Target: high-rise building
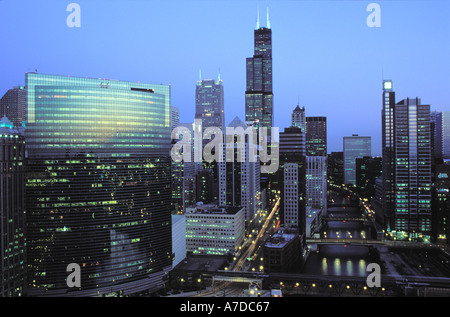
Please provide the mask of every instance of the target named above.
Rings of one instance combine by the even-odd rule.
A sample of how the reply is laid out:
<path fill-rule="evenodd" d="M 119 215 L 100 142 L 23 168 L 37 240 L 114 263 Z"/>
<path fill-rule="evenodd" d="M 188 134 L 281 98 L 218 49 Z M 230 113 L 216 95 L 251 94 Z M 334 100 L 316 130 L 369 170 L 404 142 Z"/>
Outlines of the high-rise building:
<path fill-rule="evenodd" d="M 384 219 L 384 226 L 388 229 L 394 228 L 394 222 L 395 180 L 395 149 L 394 118 L 395 100 L 396 98 L 392 80 L 383 80 L 382 105 L 382 172 L 383 192 L 381 197 L 382 199 L 382 207 L 380 210 L 384 215 L 377 214 L 377 219 Z"/>
<path fill-rule="evenodd" d="M 326 117 L 306 117 L 306 156 L 327 156 L 327 122 Z"/>
<path fill-rule="evenodd" d="M 356 158 L 362 158 L 367 156 L 371 156 L 371 136 L 359 136 L 356 134 L 351 135 L 343 138 L 344 172 L 344 183 L 347 184 L 356 185 Z"/>
<path fill-rule="evenodd" d="M 432 233 L 433 241 L 450 243 L 450 161 L 442 161 L 436 165 L 434 181 L 434 185 L 432 189 Z"/>
<path fill-rule="evenodd" d="M 174 255 L 174 259 L 172 263 L 173 268 L 186 258 L 187 253 L 186 246 L 186 219 L 185 215 L 172 215 L 172 252 Z"/>
<path fill-rule="evenodd" d="M 179 108 L 172 106 L 171 107 L 171 129 L 173 129 L 179 126 L 180 122 L 180 115 Z"/>
<path fill-rule="evenodd" d="M 224 102 L 224 91 L 223 82 L 220 78 L 220 73 L 217 81 L 210 79 L 201 79 L 197 82 L 195 95 L 196 101 L 194 130 L 201 130 L 203 136 L 204 135 L 206 128 L 217 128 L 221 130 L 224 135 L 225 131 Z M 214 195 L 213 199 L 218 202 L 221 200 L 220 193 L 224 192 L 220 188 L 220 180 L 224 172 L 224 162 L 216 162 L 218 161 L 208 162 L 202 159 L 202 162 L 196 162 L 195 167 L 195 171 L 198 172 L 204 169 L 208 169 L 212 171 L 214 179 L 213 183 L 214 185 Z M 202 152 L 206 145 L 210 141 L 209 137 L 198 141 L 198 138 L 194 138 L 194 146 L 196 151 Z M 213 138 L 217 138 L 216 134 Z"/>
<path fill-rule="evenodd" d="M 431 139 L 430 106 L 421 104 L 419 97 L 412 100 L 408 98 L 396 103 L 391 81 L 384 80 L 383 85 L 383 109 L 382 113 L 383 151 L 382 175 L 383 179 L 383 207 L 386 229 L 390 232 L 395 231 L 398 237 L 404 237 L 429 241 L 431 233 Z"/>
<path fill-rule="evenodd" d="M 272 31 L 270 27 L 269 18 L 267 13 L 267 23 L 266 27 L 260 27 L 258 21 L 254 34 L 254 52 L 253 57 L 246 58 L 246 80 L 245 103 L 245 122 L 252 122 L 254 126 L 258 131 L 260 127 L 267 127 L 269 130 L 269 135 L 274 122 L 273 99 L 272 60 Z"/>
<path fill-rule="evenodd" d="M 322 211 L 326 211 L 327 207 L 327 156 L 306 156 L 306 203 L 308 207 Z"/>
<path fill-rule="evenodd" d="M 111 294 L 128 295 L 159 290 L 163 287 L 172 263 L 171 226 L 171 180 L 170 165 L 171 135 L 170 86 L 110 80 L 68 77 L 28 73 L 26 78 L 28 122 L 26 131 L 27 169 L 26 195 L 29 296 L 101 296 Z M 81 287 L 69 288 L 66 282 L 68 276 L 67 267 L 70 263 L 79 264 L 81 271 Z"/>
<path fill-rule="evenodd" d="M 343 152 L 331 152 L 328 156 L 328 167 L 327 174 L 328 178 L 332 183 L 337 184 L 339 185 L 344 184 L 344 163 Z"/>
<path fill-rule="evenodd" d="M 300 108 L 298 105 L 297 106 L 293 111 L 291 117 L 291 126 L 300 128 L 303 133 L 306 133 L 306 124 L 305 107 Z"/>
<path fill-rule="evenodd" d="M 224 131 L 225 129 L 224 106 L 224 92 L 223 81 L 219 78 L 217 81 L 212 79 L 200 79 L 197 83 L 195 97 L 195 119 L 201 120 L 202 126 L 202 131 L 203 133 L 207 127 L 217 127 Z"/>
<path fill-rule="evenodd" d="M 303 237 L 305 232 L 306 202 L 306 189 L 305 185 L 306 181 L 305 170 L 305 135 L 299 127 L 284 128 L 284 132 L 281 132 L 279 138 L 280 149 L 279 153 L 280 157 L 280 167 L 278 171 L 278 182 L 281 195 L 282 224 L 286 227 L 293 227 L 298 229 L 298 233 Z"/>
<path fill-rule="evenodd" d="M 430 105 L 422 105 L 419 98 L 411 99 L 407 98 L 395 104 L 394 114 L 395 152 L 395 210 L 395 230 L 406 232 L 413 239 L 418 238 L 429 239 L 431 231 L 431 150 L 430 109 Z"/>
<path fill-rule="evenodd" d="M 26 251 L 24 189 L 25 189 L 25 139 L 23 134 L 19 130 L 11 128 L 12 124 L 5 116 L 0 121 L 0 191 L 1 195 L 0 206 L 0 285 L 0 297 L 10 297 L 23 296 L 26 289 L 27 282 L 26 275 Z"/>
<path fill-rule="evenodd" d="M 225 204 L 228 206 L 242 206 L 245 210 L 245 218 L 248 225 L 257 215 L 261 208 L 260 172 L 261 171 L 259 157 L 256 155 L 252 161 L 251 154 L 253 150 L 252 147 L 257 145 L 251 143 L 248 137 L 244 133 L 244 139 L 241 140 L 236 133 L 233 137 L 233 157 L 231 160 L 227 157 L 225 172 L 225 189 L 226 197 Z M 227 126 L 234 129 L 241 128 L 245 131 L 249 127 L 240 118 L 237 117 Z"/>
<path fill-rule="evenodd" d="M 171 161 L 171 173 L 172 195 L 172 212 L 177 213 L 181 213 L 183 210 L 183 170 L 184 162 L 179 162 Z M 179 109 L 171 105 L 170 111 L 171 119 L 171 131 L 172 131 L 179 126 Z"/>
<path fill-rule="evenodd" d="M 26 107 L 25 109 L 26 94 L 25 87 L 21 86 L 18 86 L 8 90 L 0 100 L 0 117 L 6 116 L 13 124 L 16 127 L 22 126 L 26 119 Z"/>
<path fill-rule="evenodd" d="M 306 203 L 310 210 L 313 209 L 315 212 L 320 213 L 327 210 L 327 122 L 326 117 L 306 117 Z"/>
<path fill-rule="evenodd" d="M 355 176 L 356 191 L 358 192 L 361 198 L 366 198 L 370 200 L 375 197 L 375 183 L 377 179 L 381 176 L 382 170 L 382 161 L 381 157 L 374 157 L 366 156 L 362 158 L 356 158 L 355 163 L 355 167 L 356 171 Z"/>
<path fill-rule="evenodd" d="M 450 159 L 450 111 L 444 111 L 436 113 L 435 134 L 435 149 L 436 157 L 439 158 Z"/>

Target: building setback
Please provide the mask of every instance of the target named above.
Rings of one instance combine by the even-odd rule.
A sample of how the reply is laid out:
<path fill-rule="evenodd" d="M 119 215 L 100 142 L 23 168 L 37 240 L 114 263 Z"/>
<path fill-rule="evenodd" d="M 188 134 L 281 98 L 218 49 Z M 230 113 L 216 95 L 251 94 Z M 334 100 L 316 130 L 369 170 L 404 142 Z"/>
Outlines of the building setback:
<path fill-rule="evenodd" d="M 246 80 L 245 103 L 245 122 L 252 122 L 255 128 L 265 127 L 270 130 L 273 126 L 274 119 L 273 114 L 273 98 L 272 59 L 272 31 L 269 24 L 269 20 L 267 17 L 267 27 L 259 27 L 259 22 L 254 32 L 254 52 L 253 57 L 246 58 Z"/>

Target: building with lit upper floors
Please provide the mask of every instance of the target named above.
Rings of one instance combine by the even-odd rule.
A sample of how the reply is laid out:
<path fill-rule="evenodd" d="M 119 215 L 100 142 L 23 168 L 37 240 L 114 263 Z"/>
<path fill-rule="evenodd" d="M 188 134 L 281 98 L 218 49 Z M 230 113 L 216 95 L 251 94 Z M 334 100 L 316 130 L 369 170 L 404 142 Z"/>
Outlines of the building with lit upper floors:
<path fill-rule="evenodd" d="M 28 156 L 26 174 L 26 190 L 28 277 L 29 281 L 28 294 L 32 296 L 97 296 L 146 294 L 163 288 L 172 265 L 171 204 L 171 133 L 170 86 L 100 79 L 82 78 L 26 73 L 27 108 L 26 149 Z M 67 265 L 76 262 L 81 268 L 81 287 L 68 288 L 67 282 Z"/>

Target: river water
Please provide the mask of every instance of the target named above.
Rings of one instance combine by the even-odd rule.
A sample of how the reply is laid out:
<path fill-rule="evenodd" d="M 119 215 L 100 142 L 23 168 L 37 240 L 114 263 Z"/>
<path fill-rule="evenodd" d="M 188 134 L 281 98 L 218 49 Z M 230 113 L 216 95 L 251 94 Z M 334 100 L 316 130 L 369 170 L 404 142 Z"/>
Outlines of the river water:
<path fill-rule="evenodd" d="M 361 245 L 330 245 L 319 245 L 317 251 L 311 251 L 302 269 L 302 273 L 318 275 L 362 276 L 367 276 L 366 268 L 373 258 L 370 253 L 370 247 Z M 371 239 L 371 230 L 360 222 L 342 221 L 329 221 L 327 227 L 323 229 L 320 234 L 321 238 L 356 239 Z M 328 217 L 360 217 L 361 215 L 356 208 L 353 209 L 341 207 L 333 207 L 329 209 Z"/>

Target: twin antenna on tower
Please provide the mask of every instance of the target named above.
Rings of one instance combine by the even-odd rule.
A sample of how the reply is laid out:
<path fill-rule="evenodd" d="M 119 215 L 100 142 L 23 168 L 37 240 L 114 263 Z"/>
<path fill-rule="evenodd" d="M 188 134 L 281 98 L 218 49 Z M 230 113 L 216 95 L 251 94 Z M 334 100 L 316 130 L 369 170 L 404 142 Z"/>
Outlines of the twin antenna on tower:
<path fill-rule="evenodd" d="M 257 8 L 257 18 L 256 29 L 259 29 L 260 28 L 259 15 L 260 15 L 259 12 L 259 5 Z M 267 19 L 266 26 L 269 30 L 270 28 L 269 11 L 269 10 L 268 6 L 267 9 Z"/>

